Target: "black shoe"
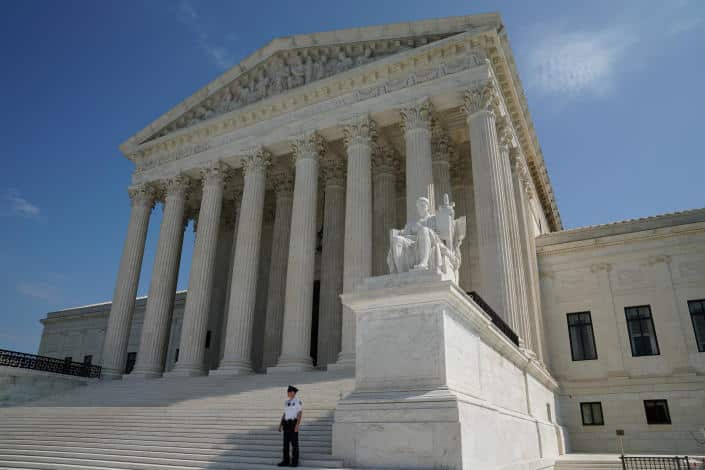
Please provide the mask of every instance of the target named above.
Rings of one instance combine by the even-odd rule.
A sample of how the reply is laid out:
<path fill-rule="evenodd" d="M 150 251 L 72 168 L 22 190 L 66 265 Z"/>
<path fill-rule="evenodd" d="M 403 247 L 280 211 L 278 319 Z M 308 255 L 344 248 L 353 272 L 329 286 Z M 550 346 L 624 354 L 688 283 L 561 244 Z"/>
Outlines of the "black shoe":
<path fill-rule="evenodd" d="M 292 463 L 291 462 L 290 467 L 298 467 L 298 463 Z"/>
<path fill-rule="evenodd" d="M 289 462 L 283 461 L 282 461 L 277 464 L 278 467 L 285 467 L 289 466 Z"/>

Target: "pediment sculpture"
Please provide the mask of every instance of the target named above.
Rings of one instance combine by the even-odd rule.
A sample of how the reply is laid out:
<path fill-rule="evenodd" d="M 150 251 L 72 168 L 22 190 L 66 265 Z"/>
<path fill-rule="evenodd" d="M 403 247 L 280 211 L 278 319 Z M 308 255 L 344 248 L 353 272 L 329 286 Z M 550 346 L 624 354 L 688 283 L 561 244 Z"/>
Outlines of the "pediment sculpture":
<path fill-rule="evenodd" d="M 390 273 L 400 273 L 413 271 L 430 270 L 440 274 L 444 280 L 451 280 L 457 284 L 459 279 L 459 268 L 462 261 L 460 247 L 465 237 L 466 231 L 466 220 L 465 216 L 455 219 L 454 204 L 449 201 L 448 195 L 444 194 L 442 203 L 438 208 L 435 214 L 432 214 L 429 200 L 424 197 L 418 197 L 416 204 L 418 218 L 414 221 L 409 221 L 403 229 L 391 229 L 390 234 L 390 247 L 387 258 Z"/>

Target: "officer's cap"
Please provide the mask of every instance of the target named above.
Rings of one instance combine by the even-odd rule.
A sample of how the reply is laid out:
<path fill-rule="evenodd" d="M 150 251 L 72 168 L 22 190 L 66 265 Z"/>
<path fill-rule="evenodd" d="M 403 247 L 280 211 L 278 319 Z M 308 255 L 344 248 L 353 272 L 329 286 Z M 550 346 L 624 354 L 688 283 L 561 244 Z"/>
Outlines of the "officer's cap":
<path fill-rule="evenodd" d="M 288 392 L 292 392 L 297 393 L 298 391 L 298 389 L 292 385 L 289 385 L 287 391 Z"/>

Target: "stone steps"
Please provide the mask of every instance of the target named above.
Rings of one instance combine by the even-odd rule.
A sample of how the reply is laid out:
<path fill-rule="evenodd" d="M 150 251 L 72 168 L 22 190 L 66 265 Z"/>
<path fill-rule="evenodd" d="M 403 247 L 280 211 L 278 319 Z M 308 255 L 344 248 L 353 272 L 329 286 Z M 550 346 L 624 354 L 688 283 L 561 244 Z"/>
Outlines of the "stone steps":
<path fill-rule="evenodd" d="M 354 380 L 349 374 L 316 372 L 300 374 L 295 377 L 279 376 L 208 377 L 105 382 L 81 388 L 68 394 L 42 399 L 27 406 L 0 409 L 0 469 L 108 469 L 153 470 L 174 469 L 269 469 L 280 460 L 282 435 L 277 430 L 287 383 L 296 383 L 301 389 L 304 402 L 304 420 L 300 434 L 301 468 L 342 468 L 342 462 L 331 455 L 333 416 L 337 399 L 353 390 Z"/>
<path fill-rule="evenodd" d="M 555 462 L 554 470 L 622 470 L 622 465 L 618 455 L 612 454 L 570 454 L 561 457 Z"/>

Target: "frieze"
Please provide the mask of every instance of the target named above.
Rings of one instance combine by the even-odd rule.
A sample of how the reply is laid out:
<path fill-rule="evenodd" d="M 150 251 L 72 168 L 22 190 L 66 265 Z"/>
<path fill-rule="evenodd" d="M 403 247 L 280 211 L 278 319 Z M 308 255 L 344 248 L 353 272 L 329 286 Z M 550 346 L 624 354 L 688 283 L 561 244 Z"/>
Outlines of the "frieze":
<path fill-rule="evenodd" d="M 484 55 L 480 50 L 433 66 L 430 74 L 428 70 L 412 72 L 409 77 L 399 80 L 389 80 L 358 89 L 351 93 L 322 102 L 311 104 L 312 112 L 317 113 L 332 108 L 346 106 L 374 97 L 378 97 L 400 89 L 440 78 L 466 70 L 485 63 Z M 136 174 L 185 158 L 191 155 L 204 152 L 211 149 L 225 146 L 243 138 L 232 134 L 213 136 L 202 141 L 191 143 L 193 136 L 183 136 L 176 139 L 176 143 L 168 145 L 165 143 L 133 155 L 133 159 L 136 164 Z M 235 117 L 227 122 L 234 123 L 241 121 Z"/>

